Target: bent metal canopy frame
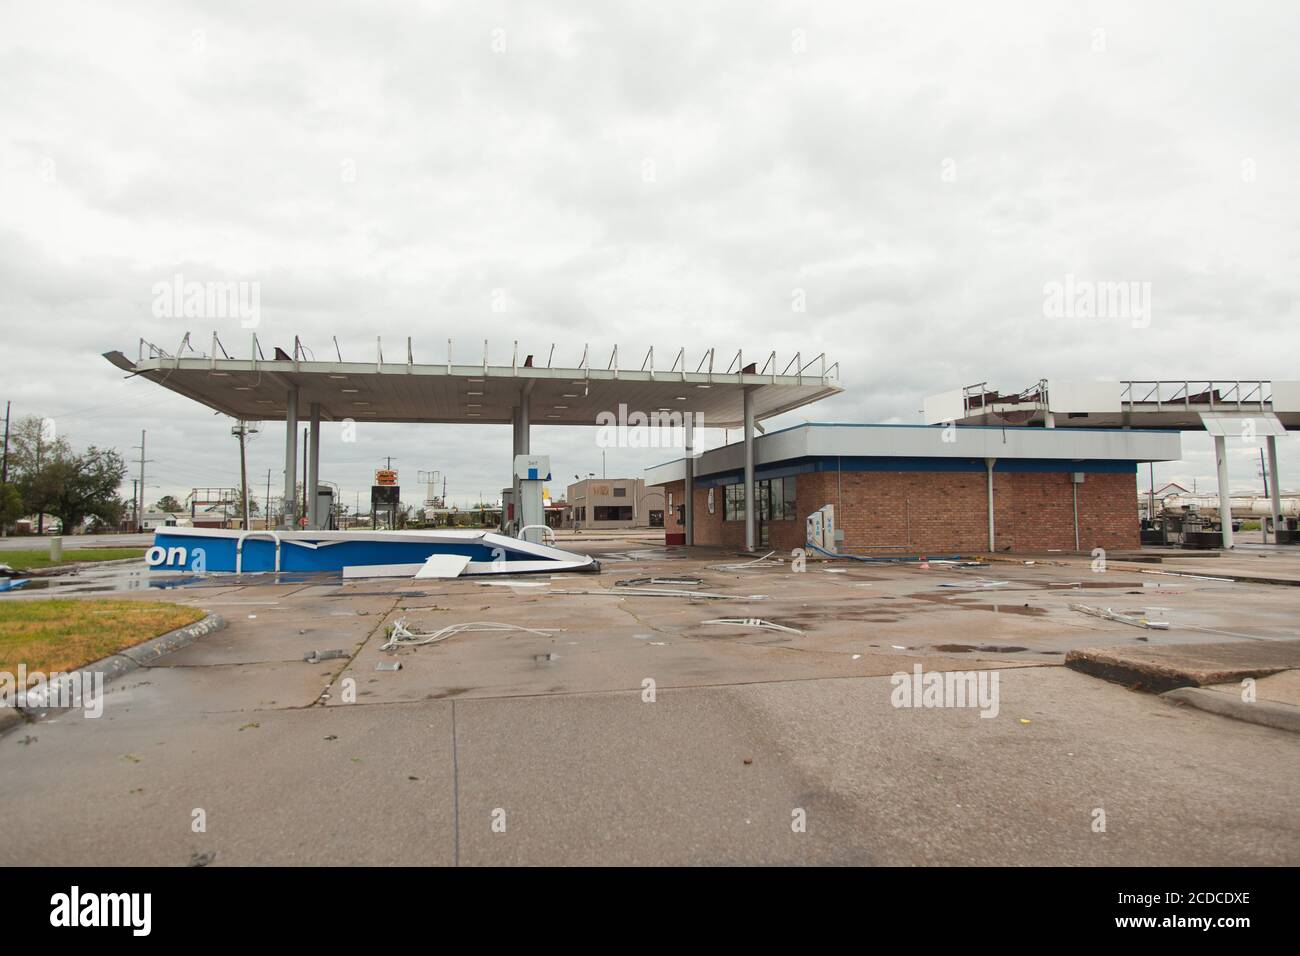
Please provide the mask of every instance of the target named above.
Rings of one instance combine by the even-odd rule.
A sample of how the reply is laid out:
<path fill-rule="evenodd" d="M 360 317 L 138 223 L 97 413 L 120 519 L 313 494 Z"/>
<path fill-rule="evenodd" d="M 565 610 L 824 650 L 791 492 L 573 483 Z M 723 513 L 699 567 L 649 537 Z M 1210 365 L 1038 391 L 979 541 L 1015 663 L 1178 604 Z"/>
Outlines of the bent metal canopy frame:
<path fill-rule="evenodd" d="M 485 341 L 481 360 L 470 364 L 453 361 L 451 339 L 443 362 L 417 362 L 410 337 L 396 362 L 378 339 L 372 361 L 344 361 L 335 343 L 336 361 L 320 361 L 295 337 L 291 353 L 275 347 L 269 358 L 254 334 L 248 358 L 231 358 L 214 333 L 208 354 L 194 351 L 188 333 L 174 354 L 142 340 L 135 362 L 119 351 L 104 353 L 111 364 L 240 420 L 276 420 L 304 416 L 317 404 L 321 420 L 433 423 L 512 423 L 524 396 L 532 424 L 595 425 L 600 412 L 618 413 L 621 404 L 630 411 L 691 413 L 697 426 L 735 428 L 744 424 L 743 396 L 749 392 L 755 421 L 769 418 L 840 392 L 838 362 L 828 366 L 824 353 L 806 360 L 798 353 L 780 368 L 775 351 L 765 355 L 761 366 L 738 351 L 724 370 L 710 348 L 690 371 L 684 347 L 679 350 L 668 369 L 656 368 L 653 347 L 636 367 L 620 367 L 617 346 L 604 365 L 592 366 L 586 346 L 576 366 L 555 366 L 553 345 L 543 365 L 514 348 L 508 364 L 492 364 Z M 288 409 L 289 396 L 296 396 L 297 409 Z"/>

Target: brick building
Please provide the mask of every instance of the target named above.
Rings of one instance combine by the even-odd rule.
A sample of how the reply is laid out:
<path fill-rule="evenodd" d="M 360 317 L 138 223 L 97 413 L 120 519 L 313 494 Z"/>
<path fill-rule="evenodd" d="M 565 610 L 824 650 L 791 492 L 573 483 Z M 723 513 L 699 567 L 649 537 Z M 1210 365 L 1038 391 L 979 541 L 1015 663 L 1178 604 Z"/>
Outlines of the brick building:
<path fill-rule="evenodd" d="M 1139 524 L 1135 502 L 1138 462 L 1176 460 L 1182 455 L 1177 432 L 1075 428 L 805 424 L 755 439 L 755 490 L 756 539 L 760 548 L 786 550 L 804 545 L 806 517 L 826 504 L 834 504 L 840 550 L 902 554 L 989 551 L 1016 551 L 1075 550 L 1079 550 L 1135 548 L 1139 545 Z M 744 448 L 738 443 L 704 453 L 695 459 L 693 526 L 695 544 L 743 548 L 745 539 Z M 666 541 L 673 544 L 685 541 L 685 461 L 681 459 L 648 469 L 645 482 L 664 485 Z M 991 487 L 993 521 L 988 520 Z"/>

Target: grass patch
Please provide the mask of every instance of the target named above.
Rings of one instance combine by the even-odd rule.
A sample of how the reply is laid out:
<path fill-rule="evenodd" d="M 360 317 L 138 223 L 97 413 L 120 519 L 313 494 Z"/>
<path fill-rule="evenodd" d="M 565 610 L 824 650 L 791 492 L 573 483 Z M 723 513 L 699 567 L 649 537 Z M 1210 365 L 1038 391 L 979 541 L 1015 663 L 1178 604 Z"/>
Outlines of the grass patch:
<path fill-rule="evenodd" d="M 207 614 L 201 609 L 165 603 L 127 600 L 43 600 L 0 601 L 0 671 L 16 674 L 20 661 L 31 671 L 67 671 L 87 664 L 201 619 Z"/>
<path fill-rule="evenodd" d="M 0 563 L 7 564 L 15 570 L 36 570 L 82 562 L 108 561 L 135 558 L 143 558 L 147 549 L 137 548 L 99 548 L 65 549 L 61 561 L 51 562 L 48 548 L 37 550 L 0 551 Z"/>

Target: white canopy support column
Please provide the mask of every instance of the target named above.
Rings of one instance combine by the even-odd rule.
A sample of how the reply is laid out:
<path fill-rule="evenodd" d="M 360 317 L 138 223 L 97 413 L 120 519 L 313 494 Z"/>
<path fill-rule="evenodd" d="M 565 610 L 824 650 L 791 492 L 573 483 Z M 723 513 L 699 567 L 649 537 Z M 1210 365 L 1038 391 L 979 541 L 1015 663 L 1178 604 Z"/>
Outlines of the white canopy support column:
<path fill-rule="evenodd" d="M 993 554 L 996 550 L 994 496 L 994 469 L 997 459 L 993 457 L 986 457 L 985 461 L 987 473 L 987 501 L 988 523 L 988 551 Z"/>
<path fill-rule="evenodd" d="M 1273 541 L 1276 545 L 1280 540 L 1281 514 L 1279 473 L 1277 455 L 1276 436 L 1269 434 L 1266 438 L 1267 459 L 1269 474 L 1270 503 L 1274 533 Z"/>
<path fill-rule="evenodd" d="M 1222 434 L 1214 434 L 1214 444 L 1218 479 L 1219 511 L 1223 549 L 1230 549 L 1234 547 L 1232 524 L 1231 504 L 1226 445 L 1226 437 Z"/>
<path fill-rule="evenodd" d="M 320 529 L 320 520 L 317 495 L 319 474 L 321 404 L 311 402 L 310 409 L 309 453 L 308 472 L 305 479 L 308 527 L 314 530 Z"/>
<path fill-rule="evenodd" d="M 688 412 L 684 416 L 685 481 L 684 486 L 684 523 L 685 543 L 688 547 L 694 545 L 693 527 L 694 473 L 694 416 Z"/>
<path fill-rule="evenodd" d="M 756 538 L 754 470 L 754 414 L 752 390 L 746 389 L 743 398 L 744 466 L 745 528 L 745 546 L 747 551 L 754 551 L 756 547 Z"/>
<path fill-rule="evenodd" d="M 520 408 L 516 406 L 511 413 L 512 441 L 511 445 L 510 474 L 510 486 L 512 494 L 512 500 L 508 505 L 503 502 L 501 518 L 501 532 L 510 534 L 510 526 L 519 513 L 519 481 L 514 472 L 514 460 L 520 454 L 521 442 L 521 413 Z"/>
<path fill-rule="evenodd" d="M 512 456 L 510 464 L 511 484 L 513 495 L 514 520 L 519 528 L 523 525 L 519 521 L 522 513 L 520 495 L 521 488 L 520 479 L 515 475 L 514 458 L 520 455 L 530 455 L 530 396 L 532 389 L 532 383 L 528 382 L 521 388 L 519 404 L 512 412 L 512 429 L 513 433 Z M 503 526 L 508 524 L 503 509 Z"/>
<path fill-rule="evenodd" d="M 297 412 L 298 392 L 297 388 L 288 388 L 286 396 L 286 453 L 284 475 L 284 493 L 281 524 L 284 529 L 293 529 L 295 525 L 296 506 L 297 450 L 298 416 Z"/>

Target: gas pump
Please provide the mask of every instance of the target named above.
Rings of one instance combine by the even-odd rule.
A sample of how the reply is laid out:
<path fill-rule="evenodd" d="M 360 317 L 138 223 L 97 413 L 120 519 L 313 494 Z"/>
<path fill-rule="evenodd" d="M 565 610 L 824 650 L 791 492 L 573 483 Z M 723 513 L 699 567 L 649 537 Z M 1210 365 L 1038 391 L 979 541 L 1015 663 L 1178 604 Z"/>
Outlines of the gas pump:
<path fill-rule="evenodd" d="M 550 456 L 518 455 L 515 459 L 515 476 L 518 482 L 519 501 L 515 503 L 515 518 L 519 527 L 518 536 L 533 543 L 542 543 L 546 528 L 543 500 L 543 483 L 551 479 Z"/>

